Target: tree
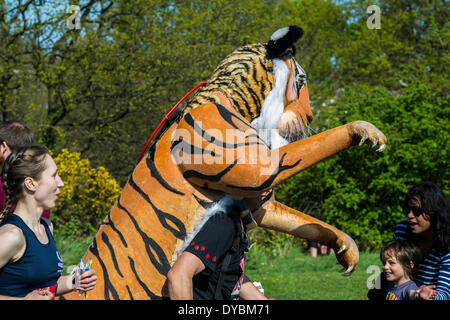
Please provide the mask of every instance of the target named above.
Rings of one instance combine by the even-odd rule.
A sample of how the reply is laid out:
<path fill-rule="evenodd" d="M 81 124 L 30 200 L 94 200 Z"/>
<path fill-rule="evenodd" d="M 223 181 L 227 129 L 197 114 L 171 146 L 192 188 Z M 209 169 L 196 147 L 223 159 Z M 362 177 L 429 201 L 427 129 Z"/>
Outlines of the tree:
<path fill-rule="evenodd" d="M 343 85 L 350 86 L 358 86 L 363 83 L 373 86 L 383 86 L 392 90 L 398 90 L 405 86 L 409 80 L 422 81 L 431 84 L 430 88 L 447 94 L 450 88 L 448 76 L 441 76 L 449 73 L 448 43 L 450 36 L 450 29 L 448 5 L 445 1 L 431 1 L 397 0 L 380 2 L 379 5 L 381 14 L 380 23 L 380 29 L 370 29 L 365 25 L 368 18 L 366 10 L 375 1 L 345 1 L 342 6 L 345 15 L 350 18 L 345 31 L 346 35 L 336 48 L 335 56 L 336 62 L 336 72 L 333 78 L 336 82 L 332 85 L 335 90 Z"/>
<path fill-rule="evenodd" d="M 56 206 L 52 211 L 52 220 L 59 235 L 77 237 L 94 235 L 97 231 L 101 222 L 108 213 L 119 195 L 120 189 L 118 184 L 115 179 L 111 177 L 106 169 L 102 167 L 93 168 L 89 160 L 81 158 L 80 153 L 70 153 L 67 149 L 63 149 L 55 158 L 59 174 L 63 180 L 65 185 L 61 192 Z"/>
<path fill-rule="evenodd" d="M 32 76 L 31 82 L 35 83 L 35 92 L 26 86 L 20 86 L 20 97 L 25 97 L 31 102 L 24 110 L 34 108 L 42 143 L 57 152 L 64 148 L 80 152 L 95 165 L 104 165 L 123 184 L 130 174 L 147 139 L 165 114 L 189 89 L 210 76 L 219 62 L 235 48 L 250 43 L 267 41 L 275 29 L 294 24 L 305 26 L 306 35 L 298 51 L 299 59 L 307 70 L 311 69 L 311 90 L 318 90 L 322 85 L 322 81 L 333 68 L 329 58 L 332 48 L 338 41 L 339 32 L 344 26 L 344 20 L 339 14 L 340 8 L 331 1 L 306 1 L 301 3 L 288 1 L 271 1 L 243 2 L 238 0 L 213 2 L 202 0 L 186 2 L 162 1 L 97 1 L 91 0 L 80 6 L 81 30 L 68 30 L 65 22 L 68 17 L 63 6 L 54 6 L 51 19 L 43 20 L 45 9 L 36 2 L 30 2 L 37 20 L 36 27 L 25 32 L 22 37 L 29 45 L 26 68 Z M 7 117 L 13 117 L 19 114 L 16 109 Z M 14 105 L 21 105 L 25 98 L 21 98 Z M 328 49 L 315 50 L 316 46 Z"/>
<path fill-rule="evenodd" d="M 393 226 L 404 218 L 401 209 L 404 194 L 413 184 L 423 180 L 432 180 L 449 193 L 448 160 L 448 88 L 448 42 L 449 36 L 448 9 L 444 1 L 419 2 L 415 1 L 393 1 L 378 3 L 381 10 L 381 29 L 367 29 L 366 22 L 368 15 L 365 10 L 374 1 L 341 1 L 340 7 L 347 20 L 340 40 L 333 50 L 334 71 L 319 92 L 326 98 L 314 104 L 315 120 L 313 124 L 314 131 L 321 131 L 359 119 L 371 121 L 385 133 L 388 139 L 387 149 L 380 155 L 362 148 L 353 148 L 333 157 L 279 187 L 278 194 L 280 199 L 297 208 L 314 207 L 316 216 L 342 229 L 354 237 L 363 249 L 377 247 L 392 237 Z"/>
<path fill-rule="evenodd" d="M 449 97 L 436 92 L 432 92 L 428 86 L 420 83 L 416 83 L 398 93 L 392 93 L 384 88 L 362 87 L 357 91 L 353 89 L 344 91 L 339 96 L 329 107 L 330 126 L 334 127 L 359 119 L 370 121 L 386 134 L 389 143 L 383 153 L 377 153 L 365 146 L 351 148 L 319 164 L 314 168 L 291 179 L 277 190 L 278 198 L 290 205 L 302 209 L 306 199 L 320 208 L 317 216 L 353 236 L 362 249 L 376 248 L 391 239 L 394 226 L 405 218 L 401 208 L 406 191 L 419 181 L 433 181 L 448 193 L 450 187 L 448 158 L 450 149 L 448 128 L 450 124 Z"/>

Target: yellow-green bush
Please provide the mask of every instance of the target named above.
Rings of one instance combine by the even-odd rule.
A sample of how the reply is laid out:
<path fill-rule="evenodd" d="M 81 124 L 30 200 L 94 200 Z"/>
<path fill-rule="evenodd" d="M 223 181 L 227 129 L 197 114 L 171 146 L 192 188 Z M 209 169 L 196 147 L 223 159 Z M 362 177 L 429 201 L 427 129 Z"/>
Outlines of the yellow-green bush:
<path fill-rule="evenodd" d="M 81 153 L 70 153 L 67 149 L 63 149 L 54 159 L 58 167 L 58 172 L 65 185 L 61 190 L 61 193 L 55 207 L 51 213 L 51 219 L 55 225 L 55 231 L 66 236 L 85 236 L 96 232 L 103 218 L 107 215 L 118 196 L 120 191 L 120 187 L 114 178 L 110 176 L 108 172 L 104 167 L 92 168 L 89 160 L 85 159 L 81 159 Z"/>

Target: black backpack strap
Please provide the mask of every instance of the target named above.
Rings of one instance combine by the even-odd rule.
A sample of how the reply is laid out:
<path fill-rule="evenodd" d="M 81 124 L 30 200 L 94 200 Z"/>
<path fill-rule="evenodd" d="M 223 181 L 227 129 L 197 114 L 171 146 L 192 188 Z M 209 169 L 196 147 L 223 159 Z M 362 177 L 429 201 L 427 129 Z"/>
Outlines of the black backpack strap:
<path fill-rule="evenodd" d="M 215 291 L 214 300 L 224 300 L 222 293 L 223 286 L 225 274 L 228 269 L 232 256 L 240 249 L 238 246 L 241 242 L 243 230 L 241 225 L 240 218 L 236 224 L 236 235 L 232 246 L 228 252 L 225 256 L 222 262 L 220 269 L 219 277 Z"/>
<path fill-rule="evenodd" d="M 232 254 L 229 252 L 224 258 L 221 268 L 218 281 L 215 292 L 214 299 L 215 300 L 223 300 L 222 289 L 224 280 L 225 272 L 228 268 L 229 264 L 231 260 Z"/>

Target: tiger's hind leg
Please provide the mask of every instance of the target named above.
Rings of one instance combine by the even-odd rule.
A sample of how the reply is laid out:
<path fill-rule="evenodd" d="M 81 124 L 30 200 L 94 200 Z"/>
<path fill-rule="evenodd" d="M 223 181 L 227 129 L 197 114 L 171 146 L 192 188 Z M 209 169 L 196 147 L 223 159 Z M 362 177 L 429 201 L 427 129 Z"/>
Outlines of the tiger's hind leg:
<path fill-rule="evenodd" d="M 359 259 L 359 253 L 356 245 L 352 238 L 343 232 L 332 226 L 308 215 L 287 206 L 276 201 L 273 198 L 266 202 L 256 211 L 252 214 L 259 227 L 265 228 L 290 234 L 294 236 L 326 245 L 335 251 L 338 262 L 343 266 L 345 271 L 344 275 L 350 275 L 355 269 Z"/>

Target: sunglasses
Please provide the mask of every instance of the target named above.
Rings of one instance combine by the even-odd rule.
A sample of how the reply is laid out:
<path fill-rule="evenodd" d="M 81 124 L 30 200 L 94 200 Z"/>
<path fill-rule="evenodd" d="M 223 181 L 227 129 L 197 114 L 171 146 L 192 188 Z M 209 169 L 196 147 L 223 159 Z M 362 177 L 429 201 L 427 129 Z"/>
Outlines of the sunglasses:
<path fill-rule="evenodd" d="M 424 210 L 422 208 L 418 207 L 413 206 L 415 207 L 407 207 L 405 211 L 406 216 L 411 210 L 413 214 L 416 218 L 417 217 L 424 213 Z"/>

